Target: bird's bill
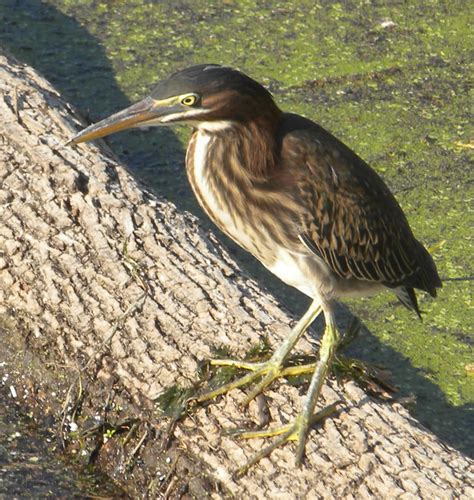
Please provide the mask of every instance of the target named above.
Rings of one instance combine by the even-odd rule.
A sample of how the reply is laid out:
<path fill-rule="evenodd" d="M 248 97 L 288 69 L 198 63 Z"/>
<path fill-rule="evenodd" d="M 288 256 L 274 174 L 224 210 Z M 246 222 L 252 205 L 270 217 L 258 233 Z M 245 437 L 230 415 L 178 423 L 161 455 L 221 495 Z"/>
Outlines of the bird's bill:
<path fill-rule="evenodd" d="M 109 135 L 130 128 L 153 125 L 160 125 L 164 118 L 181 110 L 174 99 L 167 99 L 160 101 L 148 97 L 143 100 L 112 115 L 97 123 L 91 125 L 83 130 L 69 141 L 68 144 L 77 144 L 89 141 Z"/>

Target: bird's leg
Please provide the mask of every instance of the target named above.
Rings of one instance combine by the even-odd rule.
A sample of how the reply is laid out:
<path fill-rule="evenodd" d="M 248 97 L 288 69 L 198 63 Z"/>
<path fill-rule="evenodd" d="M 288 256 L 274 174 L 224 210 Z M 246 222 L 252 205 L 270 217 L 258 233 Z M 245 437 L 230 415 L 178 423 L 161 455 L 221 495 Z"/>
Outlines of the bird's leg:
<path fill-rule="evenodd" d="M 243 431 L 233 432 L 244 438 L 254 438 L 280 436 L 256 455 L 239 470 L 239 474 L 245 473 L 247 469 L 269 454 L 277 447 L 289 441 L 297 441 L 296 461 L 297 465 L 302 463 L 307 435 L 313 424 L 336 411 L 337 403 L 329 406 L 314 414 L 315 406 L 326 376 L 332 364 L 339 338 L 331 306 L 324 309 L 326 321 L 325 332 L 321 341 L 319 356 L 301 412 L 293 422 L 273 429 L 254 431 Z"/>
<path fill-rule="evenodd" d="M 277 349 L 269 360 L 265 362 L 253 363 L 235 360 L 224 359 L 211 361 L 211 365 L 224 366 L 232 366 L 252 371 L 250 373 L 236 380 L 226 384 L 214 390 L 203 394 L 197 397 L 197 402 L 202 402 L 214 398 L 231 390 L 261 379 L 245 398 L 244 405 L 246 405 L 269 385 L 275 379 L 281 377 L 284 373 L 283 364 L 288 355 L 303 333 L 305 332 L 320 313 L 322 309 L 319 301 L 314 300 L 306 312 L 285 340 L 281 346 Z"/>

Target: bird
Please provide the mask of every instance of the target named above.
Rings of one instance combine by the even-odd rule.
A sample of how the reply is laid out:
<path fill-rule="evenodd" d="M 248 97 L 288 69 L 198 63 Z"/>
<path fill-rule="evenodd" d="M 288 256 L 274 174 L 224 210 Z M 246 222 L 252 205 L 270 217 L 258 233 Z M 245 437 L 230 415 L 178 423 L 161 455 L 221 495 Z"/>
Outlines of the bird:
<path fill-rule="evenodd" d="M 178 71 L 160 82 L 148 97 L 86 128 L 71 140 L 70 145 L 85 142 L 130 128 L 188 124 L 193 130 L 187 149 L 185 165 L 188 179 L 199 204 L 219 229 L 256 258 L 285 283 L 299 290 L 311 299 L 309 307 L 283 342 L 267 361 L 253 363 L 236 360 L 213 360 L 212 364 L 232 366 L 248 370 L 247 374 L 199 397 L 198 401 L 207 401 L 236 388 L 254 384 L 244 400 L 246 405 L 284 373 L 285 362 L 296 343 L 320 314 L 324 315 L 325 325 L 318 356 L 301 410 L 293 421 L 277 428 L 246 432 L 244 437 L 267 437 L 273 440 L 242 467 L 244 471 L 278 447 L 294 440 L 297 444 L 295 460 L 299 466 L 303 461 L 308 433 L 316 421 L 334 412 L 334 405 L 315 413 L 317 401 L 331 366 L 340 337 L 335 318 L 335 300 L 371 295 L 386 290 L 393 291 L 402 304 L 422 318 L 414 289 L 422 290 L 434 297 L 442 285 L 432 256 L 415 237 L 402 209 L 381 177 L 351 149 L 318 124 L 302 116 L 282 111 L 269 91 L 262 85 L 239 70 L 216 64 L 199 64 Z"/>

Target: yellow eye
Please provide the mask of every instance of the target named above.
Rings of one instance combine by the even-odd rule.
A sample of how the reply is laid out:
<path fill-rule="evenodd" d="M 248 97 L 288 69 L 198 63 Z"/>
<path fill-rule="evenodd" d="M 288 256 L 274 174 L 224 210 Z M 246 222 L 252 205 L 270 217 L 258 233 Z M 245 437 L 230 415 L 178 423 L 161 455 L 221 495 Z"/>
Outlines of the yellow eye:
<path fill-rule="evenodd" d="M 196 103 L 197 99 L 198 98 L 194 95 L 189 95 L 182 98 L 181 103 L 184 105 L 188 106 L 192 106 Z"/>

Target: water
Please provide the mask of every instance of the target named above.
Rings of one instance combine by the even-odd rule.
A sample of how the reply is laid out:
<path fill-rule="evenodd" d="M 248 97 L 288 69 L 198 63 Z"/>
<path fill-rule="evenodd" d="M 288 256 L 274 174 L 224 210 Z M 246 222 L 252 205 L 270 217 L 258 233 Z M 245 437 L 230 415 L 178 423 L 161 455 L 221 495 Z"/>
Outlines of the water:
<path fill-rule="evenodd" d="M 54 419 L 38 419 L 21 407 L 13 396 L 7 379 L 4 383 L 0 383 L 0 498 L 16 499 L 31 498 L 77 499 L 96 498 L 125 498 L 127 497 L 104 477 L 73 464 L 64 462 L 65 458 L 55 435 Z"/>

